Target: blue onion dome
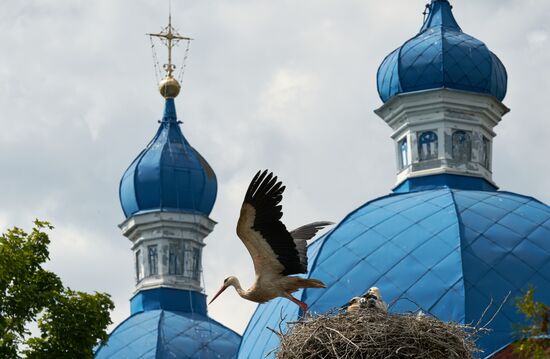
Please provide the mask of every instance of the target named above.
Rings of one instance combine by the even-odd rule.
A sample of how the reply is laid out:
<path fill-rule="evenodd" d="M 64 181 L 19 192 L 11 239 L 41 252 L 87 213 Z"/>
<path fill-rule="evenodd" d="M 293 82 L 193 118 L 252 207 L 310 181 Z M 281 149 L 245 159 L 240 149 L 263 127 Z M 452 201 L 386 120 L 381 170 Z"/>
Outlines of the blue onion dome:
<path fill-rule="evenodd" d="M 460 90 L 494 96 L 500 101 L 504 100 L 507 89 L 507 73 L 505 67 L 495 54 L 490 51 L 484 43 L 463 32 L 453 16 L 452 7 L 447 0 L 433 0 L 429 6 L 429 13 L 419 33 L 386 57 L 378 70 L 377 78 L 378 90 L 381 99 L 385 102 L 397 94 L 426 90 L 445 88 Z"/>
<path fill-rule="evenodd" d="M 443 320 L 469 324 L 478 322 L 488 306 L 482 323 L 488 322 L 509 292 L 511 296 L 489 325 L 490 333 L 481 336 L 477 344 L 487 355 L 513 341 L 513 324 L 521 321 L 513 300 L 531 285 L 535 287 L 538 301 L 550 302 L 550 207 L 533 198 L 488 187 L 483 180 L 453 175 L 449 181 L 435 180 L 430 182 L 443 184 L 430 186 L 412 183 L 406 191 L 394 193 L 368 202 L 352 212 L 331 231 L 308 247 L 309 276 L 323 281 L 327 285 L 326 289 L 305 289 L 296 297 L 307 303 L 312 312 L 323 313 L 343 305 L 353 297 L 363 294 L 372 286 L 380 288 L 382 296 L 393 312 L 415 311 L 419 307 Z M 258 306 L 244 334 L 238 358 L 262 358 L 279 344 L 277 336 L 265 328 L 277 328 L 281 317 L 290 322 L 299 316 L 298 306 L 285 299 L 280 299 Z"/>
<path fill-rule="evenodd" d="M 188 143 L 181 130 L 177 117 L 173 98 L 166 98 L 164 115 L 159 128 L 154 138 L 132 163 L 124 174 L 120 182 L 119 193 L 121 204 L 126 217 L 141 212 L 159 210 L 199 213 L 207 215 L 211 212 L 217 195 L 217 181 L 214 171 L 202 156 Z"/>
<path fill-rule="evenodd" d="M 95 359 L 120 358 L 209 358 L 232 359 L 236 357 L 241 338 L 238 334 L 207 316 L 206 311 L 206 299 L 202 293 L 165 288 L 139 292 L 131 301 L 132 315 L 114 329 L 107 341 L 96 350 Z"/>

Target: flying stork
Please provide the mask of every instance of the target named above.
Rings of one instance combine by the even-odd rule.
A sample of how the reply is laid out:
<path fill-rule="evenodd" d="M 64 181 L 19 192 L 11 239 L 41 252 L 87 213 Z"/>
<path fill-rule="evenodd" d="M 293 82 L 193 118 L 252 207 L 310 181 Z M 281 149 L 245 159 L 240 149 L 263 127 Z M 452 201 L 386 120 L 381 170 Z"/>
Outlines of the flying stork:
<path fill-rule="evenodd" d="M 289 232 L 280 220 L 282 216 L 282 208 L 280 204 L 285 187 L 273 174 L 265 170 L 256 174 L 250 183 L 243 202 L 237 226 L 237 234 L 248 250 L 252 258 L 256 275 L 255 282 L 247 291 L 242 288 L 238 279 L 232 276 L 226 278 L 221 288 L 208 304 L 213 302 L 223 291 L 232 285 L 242 298 L 259 303 L 264 303 L 277 297 L 287 298 L 299 306 L 305 314 L 308 308 L 307 304 L 293 297 L 292 293 L 301 288 L 325 288 L 325 284 L 318 279 L 307 279 L 290 275 L 303 273 L 307 273 L 307 240 L 311 239 L 319 230 L 334 223 L 328 222 L 316 222 L 305 225 Z"/>

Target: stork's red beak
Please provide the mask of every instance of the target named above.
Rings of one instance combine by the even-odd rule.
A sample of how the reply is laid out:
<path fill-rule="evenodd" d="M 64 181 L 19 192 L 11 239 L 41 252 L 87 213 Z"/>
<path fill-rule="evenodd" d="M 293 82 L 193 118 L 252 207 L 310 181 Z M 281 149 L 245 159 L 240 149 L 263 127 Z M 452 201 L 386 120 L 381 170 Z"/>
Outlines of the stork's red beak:
<path fill-rule="evenodd" d="M 223 285 L 219 291 L 217 293 L 210 301 L 208 304 L 210 305 L 220 294 L 228 288 L 228 286 Z"/>

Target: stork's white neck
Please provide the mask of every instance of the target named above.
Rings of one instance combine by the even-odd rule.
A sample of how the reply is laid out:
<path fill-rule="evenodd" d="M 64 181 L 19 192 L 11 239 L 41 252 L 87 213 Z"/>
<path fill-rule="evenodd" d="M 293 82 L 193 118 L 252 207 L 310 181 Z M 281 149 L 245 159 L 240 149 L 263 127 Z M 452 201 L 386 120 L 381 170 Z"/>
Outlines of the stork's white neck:
<path fill-rule="evenodd" d="M 247 293 L 247 291 L 243 289 L 238 278 L 237 278 L 233 276 L 229 277 L 227 285 L 229 286 L 233 286 L 238 294 L 242 297 L 245 297 Z"/>

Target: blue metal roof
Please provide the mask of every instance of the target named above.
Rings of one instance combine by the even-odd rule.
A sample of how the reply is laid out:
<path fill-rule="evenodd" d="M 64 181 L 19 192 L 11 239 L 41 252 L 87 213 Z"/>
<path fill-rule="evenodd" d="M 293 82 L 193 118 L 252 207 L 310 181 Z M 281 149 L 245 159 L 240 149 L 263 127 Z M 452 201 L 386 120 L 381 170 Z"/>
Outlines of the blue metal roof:
<path fill-rule="evenodd" d="M 130 301 L 132 315 L 140 312 L 161 309 L 180 312 L 188 312 L 200 314 L 206 316 L 207 314 L 206 296 L 202 293 L 196 291 L 192 291 L 172 288 L 155 288 L 157 289 L 142 290 L 137 293 Z"/>
<path fill-rule="evenodd" d="M 206 161 L 188 142 L 181 131 L 175 110 L 174 99 L 166 99 L 164 115 L 157 133 L 153 139 L 131 164 L 124 174 L 120 182 L 119 195 L 124 214 L 128 217 L 137 213 L 154 210 L 164 210 L 202 213 L 208 215 L 212 210 L 217 194 L 217 180 L 214 172 Z"/>
<path fill-rule="evenodd" d="M 168 311 L 162 309 L 139 313 L 130 317 L 118 326 L 109 337 L 108 342 L 96 351 L 95 359 L 114 358 L 120 359 L 157 358 L 202 358 L 206 359 L 217 358 L 235 358 L 240 342 L 240 336 L 219 323 L 205 316 L 193 313 Z"/>
<path fill-rule="evenodd" d="M 499 189 L 495 185 L 480 177 L 473 177 L 459 175 L 445 174 L 439 174 L 437 175 L 429 175 L 409 178 L 393 189 L 393 193 L 402 193 L 416 191 L 421 191 L 441 188 L 446 187 L 457 189 L 468 190 L 495 191 Z"/>
<path fill-rule="evenodd" d="M 550 302 L 550 207 L 532 198 L 512 193 L 490 190 L 466 190 L 455 187 L 444 186 L 434 189 L 392 194 L 367 203 L 351 213 L 332 231 L 309 246 L 310 269 L 309 276 L 325 281 L 327 289 L 306 289 L 297 296 L 307 303 L 312 311 L 322 313 L 346 303 L 350 298 L 362 294 L 371 286 L 377 286 L 388 303 L 395 302 L 391 309 L 394 313 L 418 309 L 411 300 L 441 319 L 465 323 L 476 323 L 493 298 L 494 303 L 484 318 L 488 320 L 510 290 L 515 297 L 530 284 L 536 287 L 539 301 Z M 258 306 L 245 332 L 239 353 L 239 358 L 261 358 L 278 346 L 278 339 L 267 327 L 278 328 L 280 320 L 291 321 L 298 317 L 298 306 L 285 299 L 280 299 Z M 520 317 L 510 299 L 489 327 L 494 331 L 477 342 L 486 353 L 490 353 L 512 341 L 512 323 L 519 321 Z"/>
<path fill-rule="evenodd" d="M 504 66 L 495 54 L 490 51 L 485 44 L 471 36 L 462 32 L 452 13 L 452 8 L 447 0 L 432 0 L 430 7 L 430 12 L 419 33 L 386 57 L 378 70 L 377 79 L 379 95 L 384 103 L 397 94 L 434 89 L 447 88 L 491 95 L 502 101 L 506 95 L 507 87 L 507 73 Z"/>
<path fill-rule="evenodd" d="M 207 316 L 205 295 L 197 292 L 166 288 L 159 288 L 140 292 L 131 299 L 132 315 L 118 326 L 110 335 L 106 344 L 98 348 L 95 355 L 95 359 L 112 358 L 126 358 L 130 359 L 145 358 L 235 358 L 237 353 L 241 338 L 238 334 Z"/>

